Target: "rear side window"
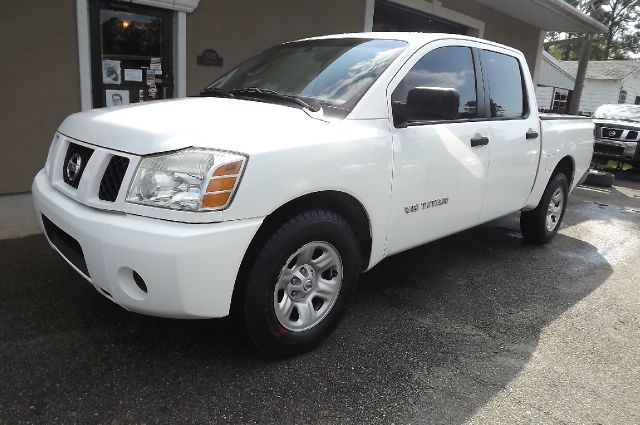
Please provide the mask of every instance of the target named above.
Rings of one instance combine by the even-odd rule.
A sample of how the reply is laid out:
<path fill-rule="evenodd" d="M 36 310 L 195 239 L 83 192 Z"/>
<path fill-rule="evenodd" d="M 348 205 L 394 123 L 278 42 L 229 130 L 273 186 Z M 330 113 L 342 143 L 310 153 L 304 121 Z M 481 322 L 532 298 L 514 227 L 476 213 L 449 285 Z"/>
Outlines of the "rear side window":
<path fill-rule="evenodd" d="M 422 87 L 456 89 L 459 95 L 459 106 L 457 119 L 473 118 L 477 117 L 477 100 L 475 71 L 471 49 L 467 47 L 444 47 L 433 50 L 420 59 L 402 80 L 392 95 L 392 102 L 395 116 L 407 103 L 408 94 L 413 88 Z M 441 115 L 435 114 L 431 117 L 424 117 L 428 119 L 437 120 L 442 119 Z"/>
<path fill-rule="evenodd" d="M 488 80 L 491 117 L 496 118 L 515 118 L 524 117 L 527 111 L 525 100 L 523 79 L 519 61 L 514 57 L 490 51 L 482 50 L 481 54 L 483 73 Z"/>

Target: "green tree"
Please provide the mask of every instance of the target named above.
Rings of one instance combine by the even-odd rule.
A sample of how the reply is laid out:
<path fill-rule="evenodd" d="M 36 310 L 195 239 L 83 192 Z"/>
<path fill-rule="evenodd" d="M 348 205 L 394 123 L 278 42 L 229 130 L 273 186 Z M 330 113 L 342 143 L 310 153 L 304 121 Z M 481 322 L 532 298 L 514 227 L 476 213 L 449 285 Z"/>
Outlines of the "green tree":
<path fill-rule="evenodd" d="M 627 59 L 640 53 L 640 24 L 638 20 L 640 16 L 640 0 L 566 0 L 566 2 L 597 19 L 607 27 L 607 33 L 597 34 L 594 38 L 589 57 L 592 60 Z M 580 34 L 549 32 L 545 40 L 545 46 L 550 54 L 561 60 L 577 60 L 579 55 Z"/>

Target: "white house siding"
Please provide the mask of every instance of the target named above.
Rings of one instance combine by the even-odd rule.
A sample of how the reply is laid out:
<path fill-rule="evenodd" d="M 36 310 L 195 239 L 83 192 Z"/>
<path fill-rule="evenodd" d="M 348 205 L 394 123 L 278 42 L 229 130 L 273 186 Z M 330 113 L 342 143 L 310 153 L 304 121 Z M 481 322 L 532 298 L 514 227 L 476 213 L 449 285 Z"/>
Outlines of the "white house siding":
<path fill-rule="evenodd" d="M 551 109 L 552 98 L 554 91 L 554 87 L 540 86 L 536 86 L 536 97 L 539 109 L 547 110 Z"/>
<path fill-rule="evenodd" d="M 618 103 L 618 99 L 620 83 L 620 80 L 586 80 L 585 83 L 580 104 L 580 111 L 587 113 L 592 113 L 600 106 L 604 104 Z"/>
<path fill-rule="evenodd" d="M 568 72 L 564 70 L 555 58 L 547 52 L 543 51 L 542 56 L 537 84 L 543 86 L 555 87 L 573 90 L 575 85 L 575 80 Z"/>
<path fill-rule="evenodd" d="M 623 90 L 627 91 L 626 103 L 630 104 L 634 104 L 637 96 L 640 96 L 640 71 L 637 71 L 627 76 L 623 81 L 621 85 Z"/>

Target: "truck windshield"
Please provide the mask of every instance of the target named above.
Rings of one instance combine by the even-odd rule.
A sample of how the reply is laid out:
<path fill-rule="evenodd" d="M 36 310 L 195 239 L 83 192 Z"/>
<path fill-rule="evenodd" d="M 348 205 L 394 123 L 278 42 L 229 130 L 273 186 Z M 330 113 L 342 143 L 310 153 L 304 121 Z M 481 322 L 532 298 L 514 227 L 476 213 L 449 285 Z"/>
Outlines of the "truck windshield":
<path fill-rule="evenodd" d="M 263 101 L 278 101 L 278 96 L 301 100 L 314 107 L 323 107 L 326 111 L 342 117 L 346 116 L 381 74 L 398 56 L 407 45 L 405 41 L 355 38 L 335 38 L 333 39 L 320 39 L 286 43 L 266 50 L 249 59 L 206 87 L 201 94 L 249 98 L 254 97 Z"/>
<path fill-rule="evenodd" d="M 600 119 L 605 119 L 627 121 L 640 122 L 640 105 L 603 105 L 596 110 L 593 115 L 593 118 Z"/>

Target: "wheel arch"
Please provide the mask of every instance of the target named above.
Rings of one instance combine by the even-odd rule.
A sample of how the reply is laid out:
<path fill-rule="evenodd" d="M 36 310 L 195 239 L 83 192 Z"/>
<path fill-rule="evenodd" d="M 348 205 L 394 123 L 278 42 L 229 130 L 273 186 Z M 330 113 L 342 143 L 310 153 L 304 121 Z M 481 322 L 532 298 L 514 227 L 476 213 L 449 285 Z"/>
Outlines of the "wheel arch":
<path fill-rule="evenodd" d="M 566 175 L 569 182 L 569 188 L 571 189 L 575 176 L 575 162 L 574 158 L 570 155 L 566 155 L 557 163 L 551 175 L 552 178 L 555 174 L 562 173 Z"/>
<path fill-rule="evenodd" d="M 525 205 L 520 211 L 528 211 L 537 207 L 548 184 L 555 175 L 559 173 L 566 174 L 569 185 L 569 190 L 573 189 L 573 184 L 575 180 L 575 161 L 572 155 L 566 154 L 551 168 L 552 164 L 551 159 L 556 157 L 548 157 L 545 164 L 540 166 L 540 170 L 537 175 L 533 186 Z"/>
<path fill-rule="evenodd" d="M 250 266 L 258 254 L 259 250 L 278 227 L 283 224 L 290 218 L 306 210 L 320 208 L 330 210 L 340 215 L 347 221 L 354 231 L 361 254 L 363 270 L 369 265 L 372 246 L 372 233 L 370 217 L 364 205 L 354 196 L 345 192 L 333 190 L 325 190 L 305 194 L 286 202 L 267 215 L 249 245 L 244 255 L 236 280 L 232 302 L 232 308 L 236 304 L 237 290 L 245 278 Z"/>

